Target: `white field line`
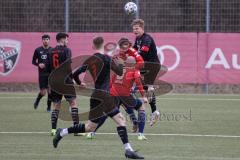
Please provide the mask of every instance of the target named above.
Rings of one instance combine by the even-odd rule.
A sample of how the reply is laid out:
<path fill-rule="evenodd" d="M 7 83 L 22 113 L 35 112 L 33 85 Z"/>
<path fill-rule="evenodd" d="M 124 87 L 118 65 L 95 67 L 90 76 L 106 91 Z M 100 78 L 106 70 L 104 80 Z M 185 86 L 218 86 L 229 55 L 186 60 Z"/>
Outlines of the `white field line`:
<path fill-rule="evenodd" d="M 166 98 L 162 97 L 164 98 L 158 98 L 156 99 L 163 100 L 181 100 L 196 101 L 240 101 L 240 98 L 236 99 L 238 98 Z M 18 96 L 15 97 L 11 96 L 7 96 L 3 97 L 0 97 L 0 99 L 34 99 L 37 97 L 26 96 L 28 97 Z M 89 97 L 80 97 L 82 98 L 77 98 L 80 99 L 89 99 Z"/>
<path fill-rule="evenodd" d="M 166 134 L 162 133 L 164 134 L 150 133 L 145 133 L 146 136 L 173 136 L 190 137 L 206 137 L 223 138 L 240 138 L 240 135 L 212 135 L 196 134 Z M 49 134 L 49 132 L 0 132 L 0 134 Z M 102 135 L 117 135 L 117 133 L 97 133 L 95 134 Z M 131 135 L 136 135 L 138 134 L 130 133 L 128 134 Z"/>
<path fill-rule="evenodd" d="M 195 93 L 169 93 L 164 95 L 165 96 L 197 96 L 195 97 L 202 96 L 213 96 L 211 97 L 220 96 L 240 96 L 240 94 L 217 94 L 211 93 L 207 94 Z M 22 96 L 28 95 L 26 96 L 31 95 L 36 95 L 37 97 L 38 92 L 25 92 L 27 93 L 23 92 L 0 92 L 0 95 L 24 95 Z"/>
<path fill-rule="evenodd" d="M 180 156 L 163 156 L 159 155 L 161 156 L 156 156 L 152 155 L 152 157 L 156 158 L 165 159 L 170 159 L 168 158 L 173 159 L 179 159 L 177 160 L 181 159 L 185 159 L 184 160 L 188 159 L 193 160 L 193 159 L 202 160 L 240 160 L 240 158 L 234 157 L 236 158 L 232 157 L 211 157 L 213 156 L 209 157 L 203 156 L 199 157 L 193 156 L 195 157 Z"/>
<path fill-rule="evenodd" d="M 240 101 L 240 96 L 239 99 L 235 98 L 159 98 L 157 99 L 164 100 L 182 100 L 197 101 L 207 101 L 205 100 L 210 101 Z"/>

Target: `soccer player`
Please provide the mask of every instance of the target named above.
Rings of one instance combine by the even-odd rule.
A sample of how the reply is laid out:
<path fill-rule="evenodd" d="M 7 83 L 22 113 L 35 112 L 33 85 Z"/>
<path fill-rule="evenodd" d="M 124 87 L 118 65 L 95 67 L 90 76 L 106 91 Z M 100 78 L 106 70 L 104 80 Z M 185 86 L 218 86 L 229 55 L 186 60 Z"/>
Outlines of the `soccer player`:
<path fill-rule="evenodd" d="M 120 56 L 125 60 L 124 63 L 123 75 L 121 76 L 116 75 L 118 74 L 113 74 L 111 81 L 110 94 L 118 99 L 119 103 L 118 106 L 119 108 L 121 104 L 125 110 L 129 115 L 134 125 L 133 126 L 133 131 L 136 132 L 138 128 L 139 129 L 138 140 L 144 140 L 148 139 L 144 136 L 144 130 L 146 113 L 145 112 L 145 107 L 140 99 L 136 99 L 130 94 L 133 83 L 137 83 L 136 84 L 143 98 L 144 102 L 147 102 L 147 98 L 144 96 L 144 92 L 142 84 L 139 70 L 143 65 L 144 62 L 142 58 L 137 52 L 135 49 L 131 48 L 131 42 L 126 38 L 121 38 L 118 43 L 120 49 L 119 56 Z M 93 139 L 92 138 L 94 137 L 96 130 L 103 124 L 107 117 L 106 117 L 102 119 L 101 123 L 99 123 L 97 128 L 94 132 L 92 132 L 88 133 L 87 138 Z M 133 109 L 136 109 L 138 112 L 138 121 L 134 113 Z"/>
<path fill-rule="evenodd" d="M 144 74 L 144 89 L 147 90 L 150 95 L 149 99 L 149 103 L 151 107 L 152 113 L 150 124 L 151 126 L 156 123 L 159 118 L 160 114 L 156 107 L 156 97 L 155 97 L 153 85 L 161 66 L 159 59 L 158 60 L 157 49 L 155 43 L 152 37 L 144 31 L 144 21 L 141 19 L 134 19 L 131 25 L 133 29 L 133 33 L 135 34 L 136 38 L 134 46 L 135 49 L 138 50 L 139 54 L 143 57 L 145 64 L 144 63 L 144 68 L 141 70 L 144 72 L 149 72 L 149 74 L 147 73 Z"/>
<path fill-rule="evenodd" d="M 125 62 L 124 75 L 120 77 L 120 76 L 113 75 L 112 80 L 111 95 L 119 97 L 119 101 L 128 109 L 129 108 L 135 108 L 138 112 L 138 130 L 139 128 L 138 140 L 146 140 L 146 138 L 143 133 L 144 132 L 145 120 L 146 116 L 145 109 L 145 105 L 142 105 L 141 100 L 140 102 L 137 98 L 136 100 L 130 93 L 134 82 L 135 84 L 142 96 L 144 103 L 148 102 L 146 96 L 145 98 L 143 87 L 141 82 L 141 78 L 139 69 L 141 69 L 144 63 L 143 59 L 142 58 L 135 49 L 131 47 L 131 42 L 126 38 L 121 38 L 118 43 L 120 48 L 120 53 L 126 61 Z M 134 116 L 130 118 L 134 119 Z"/>
<path fill-rule="evenodd" d="M 91 96 L 90 101 L 90 108 L 89 119 L 86 124 L 80 123 L 71 127 L 62 129 L 59 128 L 56 135 L 53 140 L 53 146 L 56 148 L 60 140 L 65 136 L 72 133 L 79 133 L 90 132 L 94 131 L 104 115 L 110 116 L 114 121 L 117 125 L 117 132 L 121 139 L 124 146 L 125 152 L 125 156 L 128 158 L 137 159 L 141 159 L 145 158 L 136 153 L 132 148 L 128 140 L 128 136 L 126 126 L 126 122 L 123 116 L 116 107 L 114 97 L 110 96 L 109 92 L 110 82 L 110 70 L 112 70 L 117 74 L 121 76 L 123 71 L 122 59 L 118 58 L 112 59 L 103 53 L 103 47 L 104 41 L 102 37 L 97 37 L 93 39 L 93 47 L 95 50 L 95 54 L 88 58 L 78 70 L 74 72 L 73 76 L 75 80 L 78 84 L 82 84 L 78 77 L 78 75 L 87 70 L 91 73 L 92 76 L 95 81 L 95 87 Z M 95 74 L 98 73 L 98 75 Z"/>
<path fill-rule="evenodd" d="M 51 121 L 52 127 L 51 134 L 53 137 L 56 133 L 57 124 L 59 111 L 60 110 L 62 97 L 64 96 L 67 101 L 68 101 L 71 108 L 71 114 L 74 126 L 75 125 L 79 124 L 78 110 L 76 98 L 76 92 L 71 95 L 64 95 L 63 93 L 59 93 L 54 90 L 51 89 L 51 96 L 53 104 L 53 108 L 51 116 Z M 71 60 L 71 50 L 67 47 L 69 34 L 63 33 L 59 33 L 56 35 L 57 45 L 57 46 L 50 51 L 49 62 L 49 66 L 50 72 L 54 71 L 56 69 L 62 64 L 66 62 L 70 62 Z M 72 79 L 69 75 L 66 79 L 66 84 L 74 84 Z"/>
<path fill-rule="evenodd" d="M 47 66 L 47 62 L 49 54 L 51 48 L 49 45 L 50 40 L 50 36 L 46 34 L 42 36 L 42 41 L 43 45 L 42 46 L 35 49 L 32 60 L 32 64 L 38 67 L 39 86 L 40 90 L 36 99 L 34 103 L 34 109 L 38 109 L 37 108 L 42 97 L 46 95 L 47 91 L 48 92 L 47 105 L 47 112 L 50 112 L 51 110 L 51 101 L 48 88 L 48 80 L 49 74 Z"/>
<path fill-rule="evenodd" d="M 127 108 L 133 108 L 137 110 L 138 112 L 138 127 L 139 131 L 138 136 L 138 140 L 146 140 L 146 138 L 143 133 L 145 124 L 145 119 L 146 115 L 145 110 L 145 106 L 141 104 L 141 100 L 140 105 L 136 103 L 139 103 L 130 93 L 134 82 L 135 83 L 142 96 L 144 103 L 148 102 L 146 97 L 144 96 L 144 92 L 143 87 L 141 83 L 141 80 L 140 71 L 135 69 L 135 61 L 134 57 L 130 56 L 126 59 L 125 64 L 125 66 L 124 75 L 121 77 L 114 75 L 112 80 L 111 95 L 118 97 L 119 100 L 121 104 L 122 104 Z"/>

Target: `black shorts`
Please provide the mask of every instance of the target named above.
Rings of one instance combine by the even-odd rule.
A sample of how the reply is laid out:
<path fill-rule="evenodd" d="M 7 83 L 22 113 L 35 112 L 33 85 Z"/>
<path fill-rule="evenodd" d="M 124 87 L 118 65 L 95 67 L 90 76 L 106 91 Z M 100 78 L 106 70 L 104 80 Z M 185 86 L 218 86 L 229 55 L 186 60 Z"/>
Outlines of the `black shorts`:
<path fill-rule="evenodd" d="M 138 99 L 136 99 L 131 95 L 129 96 L 120 96 L 116 97 L 118 101 L 117 102 L 118 106 L 122 105 L 127 108 L 129 108 L 127 107 L 133 108 L 137 110 L 142 106 L 142 101 Z"/>
<path fill-rule="evenodd" d="M 157 76 L 159 71 L 160 71 L 161 66 L 159 62 L 147 62 L 144 64 L 144 68 L 141 69 L 141 74 L 142 72 L 144 76 L 143 83 L 145 85 L 153 85 L 155 80 Z M 149 73 L 146 73 L 147 72 Z"/>
<path fill-rule="evenodd" d="M 90 105 L 89 120 L 95 123 L 97 123 L 101 122 L 102 118 L 102 117 L 107 116 L 113 117 L 119 113 L 119 109 L 117 108 L 116 101 L 115 97 L 111 96 L 110 94 L 103 91 L 94 91 L 91 96 L 90 101 Z"/>
<path fill-rule="evenodd" d="M 39 87 L 41 90 L 44 89 L 48 89 L 48 77 L 50 76 L 46 75 L 42 75 L 44 76 L 39 76 Z"/>
<path fill-rule="evenodd" d="M 134 108 L 135 107 L 137 103 L 136 104 L 136 99 L 131 95 L 129 96 L 120 96 L 116 97 L 118 101 L 118 105 L 119 105 L 123 104 L 125 107 L 129 107 Z"/>
<path fill-rule="evenodd" d="M 76 99 L 76 93 L 72 95 L 66 95 L 60 94 L 52 90 L 51 89 L 51 94 L 50 92 L 51 97 L 51 101 L 55 103 L 57 103 L 61 102 L 63 95 L 65 99 L 69 102 L 75 99 Z"/>

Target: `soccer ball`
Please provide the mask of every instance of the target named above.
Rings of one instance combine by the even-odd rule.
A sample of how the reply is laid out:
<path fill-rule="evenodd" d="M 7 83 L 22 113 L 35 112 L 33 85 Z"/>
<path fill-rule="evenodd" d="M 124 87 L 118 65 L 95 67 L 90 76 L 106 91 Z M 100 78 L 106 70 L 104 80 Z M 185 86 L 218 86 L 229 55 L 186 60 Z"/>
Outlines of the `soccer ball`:
<path fill-rule="evenodd" d="M 125 12 L 129 15 L 135 14 L 136 13 L 138 8 L 137 9 L 137 5 L 133 2 L 129 2 L 125 4 L 124 8 Z"/>

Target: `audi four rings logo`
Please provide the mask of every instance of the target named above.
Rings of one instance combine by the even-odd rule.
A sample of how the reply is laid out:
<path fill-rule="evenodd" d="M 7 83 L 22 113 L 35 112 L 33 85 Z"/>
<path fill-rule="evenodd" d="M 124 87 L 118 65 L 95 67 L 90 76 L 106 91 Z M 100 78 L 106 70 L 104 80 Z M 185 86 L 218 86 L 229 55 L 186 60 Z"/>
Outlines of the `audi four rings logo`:
<path fill-rule="evenodd" d="M 166 56 L 164 52 L 166 50 L 167 50 L 171 51 L 172 55 L 173 53 L 174 55 L 176 58 L 175 57 L 175 61 L 172 65 L 168 66 L 166 67 L 168 67 L 168 71 L 171 71 L 175 69 L 179 66 L 181 58 L 180 57 L 180 53 L 177 49 L 177 48 L 171 45 L 162 45 L 164 46 L 157 47 L 157 51 L 158 57 L 162 65 L 163 63 L 164 65 L 165 56 Z"/>

